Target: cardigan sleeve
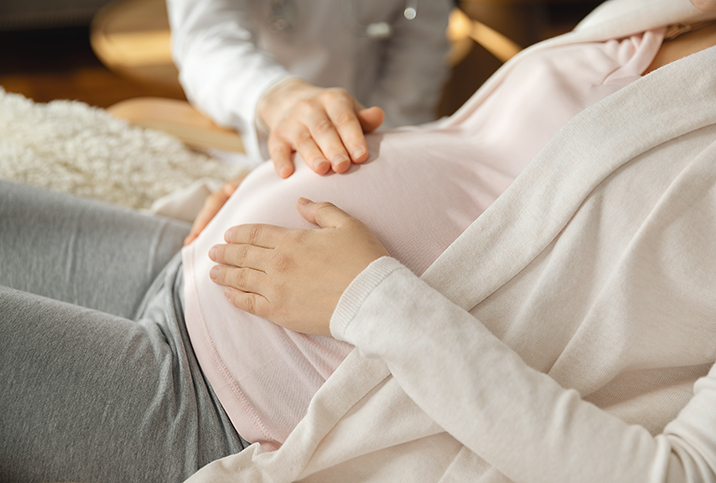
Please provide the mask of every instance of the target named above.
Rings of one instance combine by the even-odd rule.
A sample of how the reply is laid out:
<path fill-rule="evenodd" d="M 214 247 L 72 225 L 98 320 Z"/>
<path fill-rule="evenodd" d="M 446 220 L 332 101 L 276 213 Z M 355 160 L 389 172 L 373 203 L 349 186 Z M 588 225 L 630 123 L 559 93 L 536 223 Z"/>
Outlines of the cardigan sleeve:
<path fill-rule="evenodd" d="M 364 356 L 383 359 L 403 389 L 424 411 L 454 437 L 515 482 L 595 482 L 695 482 L 716 481 L 716 368 L 695 384 L 695 396 L 662 434 L 654 437 L 643 427 L 629 424 L 582 400 L 577 391 L 564 388 L 547 375 L 530 368 L 518 355 L 493 335 L 476 319 L 434 290 L 394 259 L 385 257 L 376 261 L 355 280 L 343 295 L 331 322 L 333 335 L 354 344 Z"/>
<path fill-rule="evenodd" d="M 260 138 L 265 138 L 265 133 L 257 131 L 256 114 L 257 104 L 262 94 L 282 80 L 292 77 L 286 69 L 256 47 L 247 0 L 166 0 L 172 34 L 172 55 L 180 71 L 180 81 L 189 100 L 219 124 L 241 131 L 243 141 L 249 154 L 257 158 L 264 158 L 259 149 Z"/>

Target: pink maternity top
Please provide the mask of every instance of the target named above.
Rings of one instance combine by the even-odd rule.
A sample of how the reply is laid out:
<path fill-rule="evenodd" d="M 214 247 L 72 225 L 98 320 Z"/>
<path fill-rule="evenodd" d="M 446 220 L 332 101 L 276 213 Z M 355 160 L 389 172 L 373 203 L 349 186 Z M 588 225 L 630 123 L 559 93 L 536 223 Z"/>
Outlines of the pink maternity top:
<path fill-rule="evenodd" d="M 391 254 L 419 276 L 510 184 L 533 157 L 563 125 L 582 110 L 638 78 L 651 63 L 664 38 L 661 29 L 626 39 L 554 48 L 517 64 L 497 90 L 459 123 L 443 129 L 406 128 L 367 136 L 370 160 L 342 175 L 317 176 L 298 159 L 296 173 L 285 181 L 277 177 L 270 162 L 252 172 L 196 241 L 183 250 L 186 325 L 199 363 L 239 434 L 248 441 L 262 443 L 269 449 L 278 448 L 305 413 L 311 398 L 353 347 L 330 338 L 297 334 L 237 309 L 223 296 L 223 288 L 210 281 L 209 272 L 213 264 L 207 255 L 212 245 L 223 242 L 224 231 L 234 225 L 259 222 L 290 227 L 314 228 L 296 212 L 296 200 L 302 196 L 317 201 L 330 201 L 368 225 Z"/>

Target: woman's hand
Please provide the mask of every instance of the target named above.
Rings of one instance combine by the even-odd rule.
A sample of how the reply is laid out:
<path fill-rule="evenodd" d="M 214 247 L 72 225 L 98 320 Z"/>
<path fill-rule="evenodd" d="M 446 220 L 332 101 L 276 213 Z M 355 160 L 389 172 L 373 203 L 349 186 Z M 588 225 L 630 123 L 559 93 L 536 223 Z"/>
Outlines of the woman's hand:
<path fill-rule="evenodd" d="M 227 287 L 224 294 L 236 307 L 295 331 L 330 336 L 329 323 L 340 297 L 353 279 L 375 260 L 388 254 L 383 246 L 364 224 L 329 203 L 317 203 L 301 198 L 298 203 L 298 210 L 304 218 L 321 228 L 313 230 L 288 229 L 270 225 L 243 225 L 231 228 L 224 234 L 228 245 L 218 245 L 212 248 L 209 255 L 212 260 L 221 264 L 211 268 L 212 281 Z"/>
<path fill-rule="evenodd" d="M 368 154 L 364 133 L 371 132 L 381 125 L 384 119 L 384 112 L 378 107 L 364 108 L 346 89 L 334 88 L 319 88 L 298 79 L 291 79 L 281 84 L 262 98 L 258 106 L 258 115 L 269 129 L 268 149 L 277 173 L 283 178 L 290 176 L 295 170 L 291 157 L 296 150 L 312 170 L 319 174 L 324 174 L 331 170 L 340 173 L 347 171 L 352 163 L 361 163 L 367 160 Z"/>
<path fill-rule="evenodd" d="M 219 190 L 208 196 L 201 210 L 195 219 L 189 234 L 184 241 L 184 246 L 189 244 L 198 237 L 203 230 L 223 206 L 247 175 L 243 175 L 229 181 Z"/>

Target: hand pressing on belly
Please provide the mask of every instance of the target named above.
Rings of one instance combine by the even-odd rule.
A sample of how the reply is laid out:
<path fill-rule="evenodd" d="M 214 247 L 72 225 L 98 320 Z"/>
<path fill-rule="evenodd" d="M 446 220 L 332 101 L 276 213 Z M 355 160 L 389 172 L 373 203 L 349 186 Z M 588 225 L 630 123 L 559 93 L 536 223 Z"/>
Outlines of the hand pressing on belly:
<path fill-rule="evenodd" d="M 293 152 L 298 152 L 313 171 L 319 174 L 324 174 L 331 170 L 340 173 L 347 171 L 353 163 L 361 163 L 367 160 L 368 152 L 364 133 L 372 132 L 380 126 L 384 119 L 384 112 L 378 107 L 364 108 L 346 89 L 317 87 L 298 79 L 291 79 L 265 94 L 258 104 L 258 117 L 269 127 L 268 149 L 278 175 L 283 178 L 290 176 L 295 169 L 292 159 Z"/>
<path fill-rule="evenodd" d="M 213 281 L 226 287 L 225 296 L 237 307 L 250 313 L 267 319 L 288 329 L 309 334 L 330 335 L 329 323 L 340 297 L 353 279 L 375 260 L 389 254 L 367 227 L 330 203 L 317 203 L 301 198 L 298 203 L 298 210 L 305 219 L 320 227 L 312 230 L 289 229 L 270 225 L 243 225 L 231 228 L 224 235 L 228 244 L 215 245 L 210 251 L 209 258 L 220 264 L 212 268 L 210 275 Z"/>

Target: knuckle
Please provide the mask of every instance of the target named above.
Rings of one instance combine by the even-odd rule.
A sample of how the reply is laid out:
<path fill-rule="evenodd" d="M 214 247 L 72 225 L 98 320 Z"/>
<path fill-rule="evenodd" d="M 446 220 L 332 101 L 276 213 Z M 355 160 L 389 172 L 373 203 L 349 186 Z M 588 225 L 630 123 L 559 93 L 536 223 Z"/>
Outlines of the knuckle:
<path fill-rule="evenodd" d="M 329 102 L 334 99 L 335 99 L 335 94 L 336 88 L 325 88 L 315 97 L 318 99 L 322 102 Z"/>
<path fill-rule="evenodd" d="M 344 127 L 349 125 L 356 121 L 355 117 L 350 113 L 346 112 L 342 112 L 336 116 L 334 121 L 336 125 L 340 127 Z"/>
<path fill-rule="evenodd" d="M 297 102 L 295 106 L 296 112 L 303 114 L 309 113 L 317 108 L 317 104 L 315 100 L 310 98 L 306 98 L 308 99 L 303 99 Z"/>
<path fill-rule="evenodd" d="M 230 279 L 230 285 L 234 287 L 239 288 L 245 286 L 246 278 L 246 272 L 242 269 L 237 269 L 232 271 Z"/>
<path fill-rule="evenodd" d="M 237 251 L 237 255 L 236 259 L 238 267 L 239 266 L 245 266 L 248 259 L 248 250 L 249 246 L 247 245 L 241 245 Z"/>
<path fill-rule="evenodd" d="M 269 146 L 269 155 L 271 159 L 275 162 L 279 162 L 283 163 L 287 162 L 290 158 L 292 150 L 289 145 L 282 142 L 280 145 Z"/>
<path fill-rule="evenodd" d="M 316 205 L 315 209 L 321 211 L 322 211 L 333 208 L 334 206 L 332 203 L 323 201 L 324 202 L 318 202 Z"/>
<path fill-rule="evenodd" d="M 309 142 L 312 142 L 312 136 L 311 134 L 308 130 L 304 129 L 300 129 L 295 135 L 295 143 L 299 146 L 305 144 Z"/>
<path fill-rule="evenodd" d="M 244 298 L 243 305 L 242 309 L 251 314 L 256 314 L 256 295 L 252 294 L 247 294 Z"/>
<path fill-rule="evenodd" d="M 327 119 L 322 119 L 313 125 L 313 130 L 318 134 L 325 134 L 333 130 L 333 124 Z"/>
<path fill-rule="evenodd" d="M 352 95 L 345 89 L 339 87 L 327 88 L 323 93 L 323 96 L 327 99 L 335 101 L 337 100 L 340 101 L 348 100 L 352 99 Z"/>
<path fill-rule="evenodd" d="M 248 240 L 249 244 L 256 244 L 261 234 L 261 226 L 259 225 L 252 225 L 249 230 L 248 236 Z"/>
<path fill-rule="evenodd" d="M 284 272 L 289 271 L 293 267 L 294 263 L 293 259 L 289 256 L 284 254 L 280 254 L 275 257 L 274 261 L 274 265 L 277 272 Z"/>
<path fill-rule="evenodd" d="M 281 140 L 277 140 L 273 143 L 269 143 L 268 147 L 271 156 L 273 157 L 285 155 L 289 154 L 290 149 L 288 144 Z"/>
<path fill-rule="evenodd" d="M 268 138 L 267 143 L 269 150 L 281 148 L 285 143 L 284 139 L 280 133 L 281 126 L 279 125 L 270 131 Z"/>

